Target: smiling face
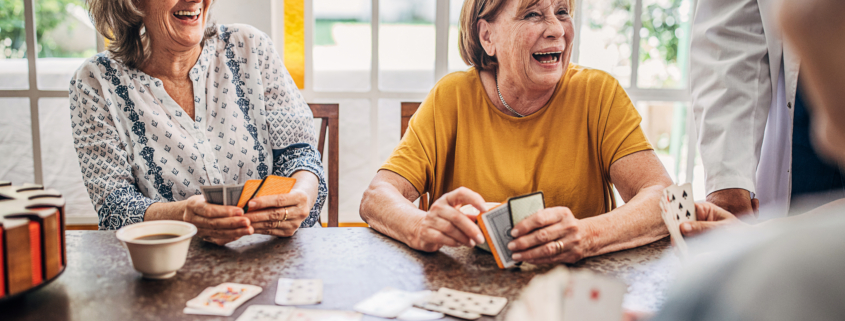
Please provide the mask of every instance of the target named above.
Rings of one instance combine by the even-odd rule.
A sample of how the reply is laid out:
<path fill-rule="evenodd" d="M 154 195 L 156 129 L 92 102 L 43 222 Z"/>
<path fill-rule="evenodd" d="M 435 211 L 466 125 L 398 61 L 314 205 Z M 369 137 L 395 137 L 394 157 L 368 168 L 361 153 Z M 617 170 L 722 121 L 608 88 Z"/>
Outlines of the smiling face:
<path fill-rule="evenodd" d="M 171 49 L 182 50 L 198 47 L 203 39 L 207 12 L 213 0 L 144 0 L 139 7 L 145 14 L 143 20 L 146 31 L 155 46 L 163 46 Z"/>
<path fill-rule="evenodd" d="M 546 90 L 555 86 L 562 76 L 569 64 L 574 36 L 574 27 L 570 12 L 569 0 L 541 0 L 527 8 L 521 9 L 519 0 L 509 0 L 494 21 L 479 20 L 481 43 L 488 55 L 496 57 L 498 64 L 498 71 L 500 79 L 537 89 Z"/>

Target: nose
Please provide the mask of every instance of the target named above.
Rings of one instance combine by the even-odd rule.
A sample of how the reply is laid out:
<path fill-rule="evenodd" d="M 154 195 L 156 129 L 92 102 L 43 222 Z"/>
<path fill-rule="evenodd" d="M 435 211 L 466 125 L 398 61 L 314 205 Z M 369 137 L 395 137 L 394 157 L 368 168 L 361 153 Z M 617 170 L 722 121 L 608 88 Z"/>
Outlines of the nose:
<path fill-rule="evenodd" d="M 551 39 L 563 38 L 565 34 L 565 30 L 563 26 L 563 22 L 558 19 L 553 15 L 546 19 L 546 28 L 544 32 L 544 37 Z"/>

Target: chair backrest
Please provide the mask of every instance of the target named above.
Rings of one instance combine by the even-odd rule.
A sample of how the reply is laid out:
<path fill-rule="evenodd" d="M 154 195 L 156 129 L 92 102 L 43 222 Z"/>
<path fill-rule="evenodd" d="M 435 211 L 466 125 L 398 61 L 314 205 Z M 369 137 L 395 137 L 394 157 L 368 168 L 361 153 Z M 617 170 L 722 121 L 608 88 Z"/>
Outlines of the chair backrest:
<path fill-rule="evenodd" d="M 408 126 L 410 118 L 412 117 L 418 108 L 421 103 L 419 102 L 401 102 L 401 125 L 400 140 L 402 136 L 403 137 Z M 419 208 L 424 211 L 428 211 L 429 207 L 428 198 L 428 193 L 424 193 L 426 194 L 421 195 L 419 201 Z"/>
<path fill-rule="evenodd" d="M 328 165 L 327 169 L 328 179 L 328 227 L 338 227 L 338 212 L 339 202 L 338 197 L 339 139 L 338 127 L 339 121 L 339 104 L 309 104 L 314 118 L 321 119 L 320 131 L 318 149 L 322 155 L 326 155 L 325 147 L 326 135 L 327 129 L 329 137 L 328 143 L 329 147 L 328 154 Z"/>

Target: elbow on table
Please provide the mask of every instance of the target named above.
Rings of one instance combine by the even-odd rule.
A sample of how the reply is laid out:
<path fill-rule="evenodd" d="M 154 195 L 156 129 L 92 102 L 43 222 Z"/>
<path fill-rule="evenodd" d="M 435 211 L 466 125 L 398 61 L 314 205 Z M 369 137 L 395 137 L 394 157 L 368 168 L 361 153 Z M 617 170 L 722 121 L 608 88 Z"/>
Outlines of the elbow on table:
<path fill-rule="evenodd" d="M 365 191 L 363 195 L 361 203 L 359 207 L 359 213 L 362 220 L 366 223 L 370 224 L 370 220 L 373 216 L 373 212 L 374 204 L 376 201 L 377 196 L 380 192 L 379 183 L 374 181 L 368 187 Z"/>

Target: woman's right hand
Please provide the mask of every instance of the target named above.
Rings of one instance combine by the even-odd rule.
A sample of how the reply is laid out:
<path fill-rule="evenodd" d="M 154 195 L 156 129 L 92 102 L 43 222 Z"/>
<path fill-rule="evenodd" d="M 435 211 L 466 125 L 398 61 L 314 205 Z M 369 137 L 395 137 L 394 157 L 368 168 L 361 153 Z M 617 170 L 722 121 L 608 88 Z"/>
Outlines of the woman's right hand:
<path fill-rule="evenodd" d="M 443 246 L 451 246 L 455 247 L 460 245 L 473 246 L 484 243 L 484 238 L 479 227 L 474 222 L 475 216 L 462 213 L 459 209 L 462 205 L 469 204 L 485 213 L 484 199 L 478 194 L 463 186 L 444 195 L 432 204 L 428 213 L 417 224 L 408 245 L 415 249 L 430 252 L 437 251 Z"/>
<path fill-rule="evenodd" d="M 194 224 L 198 230 L 197 235 L 205 241 L 221 245 L 238 239 L 242 236 L 254 234 L 254 230 L 250 223 L 250 220 L 243 216 L 243 209 L 233 206 L 227 206 L 210 204 L 206 202 L 203 196 L 196 195 L 189 198 L 183 216 L 183 221 Z"/>
<path fill-rule="evenodd" d="M 745 224 L 731 213 L 712 203 L 706 202 L 700 202 L 695 204 L 696 216 L 696 221 L 690 222 L 685 222 L 680 225 L 680 231 L 685 237 L 693 236 L 727 225 L 736 223 Z"/>

